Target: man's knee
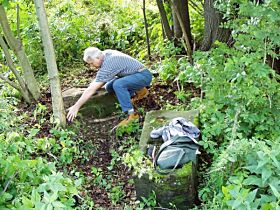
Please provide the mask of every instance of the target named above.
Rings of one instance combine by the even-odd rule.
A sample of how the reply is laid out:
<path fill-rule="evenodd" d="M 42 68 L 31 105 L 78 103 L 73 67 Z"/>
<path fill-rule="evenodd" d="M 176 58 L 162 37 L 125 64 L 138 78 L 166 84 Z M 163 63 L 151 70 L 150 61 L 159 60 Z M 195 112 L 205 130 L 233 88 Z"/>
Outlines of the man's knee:
<path fill-rule="evenodd" d="M 114 91 L 115 91 L 119 90 L 123 88 L 123 86 L 122 82 L 119 81 L 121 80 L 115 80 L 113 84 L 112 85 Z"/>

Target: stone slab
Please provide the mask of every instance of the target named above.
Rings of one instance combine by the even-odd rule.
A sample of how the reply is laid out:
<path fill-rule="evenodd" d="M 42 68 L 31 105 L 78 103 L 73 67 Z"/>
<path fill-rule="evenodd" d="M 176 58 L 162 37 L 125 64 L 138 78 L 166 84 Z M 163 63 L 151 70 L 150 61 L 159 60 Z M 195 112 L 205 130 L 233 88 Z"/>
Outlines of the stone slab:
<path fill-rule="evenodd" d="M 84 117 L 102 118 L 105 117 L 110 116 L 112 113 L 117 111 L 117 105 L 116 107 L 117 99 L 114 94 L 110 94 L 106 92 L 107 91 L 102 89 L 99 91 L 94 95 L 80 108 L 79 113 Z M 64 104 L 65 109 L 69 108 L 70 107 L 75 104 L 75 102 L 79 99 L 83 92 L 86 88 L 72 88 L 67 90 L 62 93 Z"/>

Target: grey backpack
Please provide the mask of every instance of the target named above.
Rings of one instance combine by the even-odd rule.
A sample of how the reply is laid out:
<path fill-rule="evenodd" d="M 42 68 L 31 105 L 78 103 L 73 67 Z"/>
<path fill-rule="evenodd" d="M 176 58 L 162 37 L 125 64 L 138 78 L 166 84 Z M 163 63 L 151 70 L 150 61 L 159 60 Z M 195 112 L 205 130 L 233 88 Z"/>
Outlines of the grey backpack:
<path fill-rule="evenodd" d="M 196 165 L 196 156 L 198 152 L 198 148 L 199 146 L 196 140 L 191 137 L 186 135 L 187 136 L 175 136 L 161 145 L 159 150 L 154 160 L 154 166 L 156 170 L 160 173 L 168 173 L 175 170 L 177 168 L 181 167 L 186 163 L 190 162 L 188 161 L 193 161 Z M 167 171 L 166 170 L 166 169 L 172 169 Z M 161 169 L 163 170 L 159 170 L 158 167 Z M 166 171 L 161 171 L 164 170 Z"/>

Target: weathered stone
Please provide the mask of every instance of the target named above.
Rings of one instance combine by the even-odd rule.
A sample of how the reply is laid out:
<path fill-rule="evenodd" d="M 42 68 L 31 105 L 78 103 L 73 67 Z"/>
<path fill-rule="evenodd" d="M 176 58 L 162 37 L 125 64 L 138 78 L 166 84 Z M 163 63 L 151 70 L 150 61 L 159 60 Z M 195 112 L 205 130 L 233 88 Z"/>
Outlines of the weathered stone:
<path fill-rule="evenodd" d="M 161 175 L 159 182 L 154 181 L 149 179 L 147 174 L 139 178 L 138 177 L 134 177 L 137 199 L 141 199 L 141 197 L 149 197 L 153 190 L 157 197 L 157 201 L 161 207 L 170 208 L 176 206 L 176 209 L 182 209 L 184 210 L 193 207 L 197 194 L 196 189 L 197 184 L 196 177 L 196 166 L 193 162 L 189 162 L 179 169 L 177 169 L 173 172 L 166 175 Z M 198 121 L 197 118 L 199 113 L 197 110 L 187 111 L 169 111 L 162 110 L 158 111 L 152 111 L 147 113 L 146 115 L 144 124 L 140 140 L 139 145 L 142 151 L 146 152 L 149 144 L 161 144 L 162 140 L 158 139 L 156 140 L 150 138 L 150 133 L 154 128 L 158 128 L 167 124 L 175 117 L 183 117 L 197 125 Z"/>
<path fill-rule="evenodd" d="M 100 90 L 94 95 L 83 105 L 79 111 L 82 115 L 84 117 L 102 118 L 110 115 L 114 112 L 118 110 L 116 106 L 117 100 L 114 94 L 110 94 L 108 93 L 104 90 Z M 66 109 L 73 105 L 80 97 L 85 89 L 86 88 L 72 88 L 63 92 L 62 94 L 64 102 L 64 105 Z"/>
<path fill-rule="evenodd" d="M 189 208 L 193 207 L 197 195 L 196 188 L 196 170 L 195 165 L 191 162 L 185 164 L 182 169 L 177 169 L 173 172 L 167 175 L 163 175 L 158 182 L 149 179 L 147 173 L 140 178 L 134 176 L 134 180 L 136 191 L 137 199 L 140 200 L 144 197 L 147 198 L 154 191 L 156 195 L 156 199 L 160 206 L 164 208 L 170 208 L 176 206 L 176 209 L 181 210 L 185 210 Z"/>

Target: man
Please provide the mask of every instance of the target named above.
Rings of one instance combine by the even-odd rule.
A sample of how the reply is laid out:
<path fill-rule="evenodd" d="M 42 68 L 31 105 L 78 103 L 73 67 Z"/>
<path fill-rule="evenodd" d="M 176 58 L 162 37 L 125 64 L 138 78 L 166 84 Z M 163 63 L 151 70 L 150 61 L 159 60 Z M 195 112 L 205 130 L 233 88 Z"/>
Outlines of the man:
<path fill-rule="evenodd" d="M 102 51 L 95 47 L 89 47 L 84 51 L 84 55 L 83 59 L 90 67 L 94 67 L 99 69 L 95 79 L 83 93 L 76 103 L 71 107 L 69 109 L 67 116 L 67 118 L 70 122 L 74 120 L 81 106 L 100 88 L 105 85 L 105 89 L 109 92 L 114 92 L 120 104 L 121 108 L 123 112 L 127 113 L 127 118 L 119 123 L 118 126 L 127 125 L 130 121 L 139 119 L 139 116 L 135 112 L 131 101 L 131 97 L 135 95 L 135 100 L 140 99 L 144 97 L 149 93 L 145 87 L 150 85 L 152 78 L 152 74 L 142 63 L 135 59 L 121 52 L 114 50 L 106 50 Z"/>

